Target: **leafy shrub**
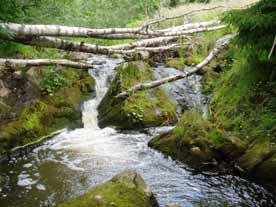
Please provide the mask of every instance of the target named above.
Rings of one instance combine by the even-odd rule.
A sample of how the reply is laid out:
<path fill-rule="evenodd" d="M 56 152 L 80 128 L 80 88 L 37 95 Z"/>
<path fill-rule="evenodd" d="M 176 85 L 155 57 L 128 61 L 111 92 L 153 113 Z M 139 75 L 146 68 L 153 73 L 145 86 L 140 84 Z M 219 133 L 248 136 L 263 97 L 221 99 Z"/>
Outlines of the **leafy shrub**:
<path fill-rule="evenodd" d="M 42 78 L 41 85 L 42 91 L 51 96 L 55 93 L 53 92 L 55 92 L 66 84 L 66 80 L 62 73 L 54 68 L 53 67 L 49 67 L 45 74 L 43 80 Z"/>

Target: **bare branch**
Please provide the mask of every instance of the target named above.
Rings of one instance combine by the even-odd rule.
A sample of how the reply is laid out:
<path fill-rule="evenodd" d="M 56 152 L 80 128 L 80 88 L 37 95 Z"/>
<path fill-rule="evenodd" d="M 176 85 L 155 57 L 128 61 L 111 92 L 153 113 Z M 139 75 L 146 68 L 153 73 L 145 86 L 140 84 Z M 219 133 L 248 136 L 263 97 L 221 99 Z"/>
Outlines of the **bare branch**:
<path fill-rule="evenodd" d="M 136 92 L 138 91 L 145 90 L 157 87 L 161 85 L 182 79 L 192 75 L 196 73 L 202 68 L 210 63 L 216 56 L 218 54 L 227 46 L 234 37 L 236 35 L 227 35 L 225 36 L 219 40 L 217 42 L 215 47 L 204 60 L 193 68 L 192 70 L 184 72 L 181 74 L 164 78 L 165 79 L 156 80 L 151 82 L 138 84 L 132 87 L 126 91 L 124 91 L 117 95 L 116 98 L 120 98 L 124 99 L 131 95 L 131 94 Z"/>

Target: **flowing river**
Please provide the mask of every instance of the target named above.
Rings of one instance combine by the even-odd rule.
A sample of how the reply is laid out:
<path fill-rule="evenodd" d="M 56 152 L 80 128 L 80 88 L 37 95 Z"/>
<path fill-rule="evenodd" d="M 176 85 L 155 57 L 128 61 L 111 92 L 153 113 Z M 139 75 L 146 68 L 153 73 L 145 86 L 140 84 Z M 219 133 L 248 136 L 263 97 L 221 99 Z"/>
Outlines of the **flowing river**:
<path fill-rule="evenodd" d="M 18 158 L 13 158 L 9 161 L 0 164 L 1 181 L 0 190 L 0 207 L 27 207 L 52 206 L 76 197 L 84 193 L 90 188 L 107 180 L 125 169 L 135 169 L 141 174 L 157 197 L 161 207 L 167 204 L 178 204 L 184 207 L 201 206 L 228 206 L 257 207 L 265 207 L 276 206 L 274 196 L 258 185 L 246 180 L 231 175 L 219 176 L 208 176 L 200 174 L 195 174 L 186 166 L 176 162 L 149 148 L 146 144 L 153 136 L 170 129 L 170 127 L 148 129 L 142 132 L 136 131 L 117 131 L 111 128 L 100 129 L 97 124 L 97 107 L 108 88 L 108 83 L 114 74 L 114 69 L 120 60 L 108 59 L 104 57 L 95 57 L 105 62 L 94 69 L 91 74 L 96 80 L 96 96 L 83 104 L 83 128 L 72 130 L 65 130 L 50 140 L 45 142 L 26 156 Z M 186 81 L 191 81 L 192 97 L 198 96 L 198 87 L 193 87 L 193 81 L 199 82 L 198 76 Z M 175 94 L 174 88 L 181 86 L 177 85 L 169 90 Z M 159 66 L 158 71 L 164 71 L 166 68 Z M 157 76 L 162 76 L 163 72 L 159 72 Z M 171 74 L 173 69 L 168 69 Z"/>

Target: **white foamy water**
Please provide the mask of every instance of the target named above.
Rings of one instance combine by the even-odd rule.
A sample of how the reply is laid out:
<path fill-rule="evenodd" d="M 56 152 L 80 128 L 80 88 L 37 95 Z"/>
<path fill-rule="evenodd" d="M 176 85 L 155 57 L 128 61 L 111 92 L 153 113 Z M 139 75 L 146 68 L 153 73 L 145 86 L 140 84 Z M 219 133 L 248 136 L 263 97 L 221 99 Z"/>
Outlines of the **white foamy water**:
<path fill-rule="evenodd" d="M 147 147 L 148 141 L 154 136 L 173 128 L 171 127 L 149 129 L 147 134 L 136 131 L 119 132 L 111 128 L 100 129 L 97 124 L 97 107 L 107 90 L 109 81 L 114 76 L 114 69 L 120 60 L 114 60 L 98 55 L 95 59 L 106 62 L 90 71 L 92 76 L 96 79 L 96 97 L 83 104 L 83 118 L 84 128 L 76 129 L 71 131 L 67 130 L 43 144 L 26 157 L 14 159 L 0 170 L 1 174 L 5 175 L 5 182 L 1 183 L 0 206 L 19 207 L 55 206 L 57 204 L 76 197 L 84 193 L 93 186 L 104 182 L 125 169 L 135 169 L 141 174 L 157 197 L 161 207 L 170 204 L 178 204 L 184 207 L 201 206 L 223 206 L 227 203 L 233 206 L 256 207 L 269 206 L 275 206 L 272 196 L 260 186 L 234 176 L 224 176 L 210 177 L 199 174 L 194 174 L 184 166 Z M 196 94 L 198 88 L 193 92 L 191 87 L 192 94 Z"/>

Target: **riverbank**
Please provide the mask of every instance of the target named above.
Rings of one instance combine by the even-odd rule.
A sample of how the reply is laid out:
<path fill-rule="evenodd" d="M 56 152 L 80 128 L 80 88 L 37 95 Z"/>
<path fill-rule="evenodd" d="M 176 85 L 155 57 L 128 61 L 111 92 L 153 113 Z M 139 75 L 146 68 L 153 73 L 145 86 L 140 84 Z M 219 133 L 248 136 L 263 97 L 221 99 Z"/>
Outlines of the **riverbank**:
<path fill-rule="evenodd" d="M 5 155 L 9 154 L 10 150 L 37 141 L 53 132 L 67 127 L 72 128 L 82 126 L 81 117 L 81 102 L 87 99 L 94 90 L 94 81 L 88 73 L 88 71 L 62 67 L 34 67 L 30 68 L 20 68 L 13 70 L 5 68 L 1 68 L 0 79 L 1 88 L 0 95 L 0 110 L 1 114 L 0 129 L 0 154 Z M 29 50 L 31 54 L 35 54 L 33 50 Z M 26 55 L 24 54 L 16 54 L 19 55 Z"/>

